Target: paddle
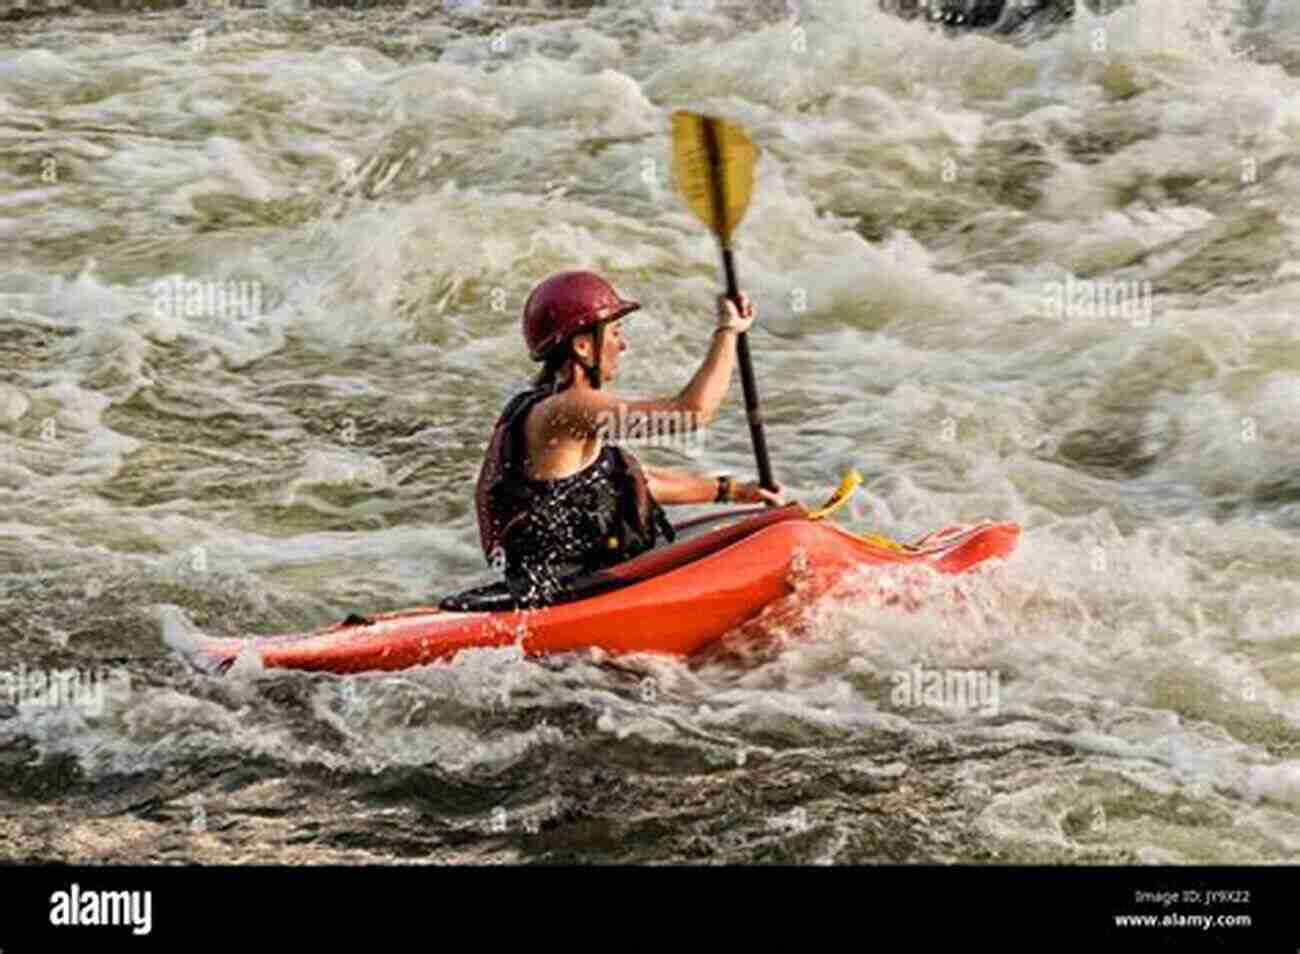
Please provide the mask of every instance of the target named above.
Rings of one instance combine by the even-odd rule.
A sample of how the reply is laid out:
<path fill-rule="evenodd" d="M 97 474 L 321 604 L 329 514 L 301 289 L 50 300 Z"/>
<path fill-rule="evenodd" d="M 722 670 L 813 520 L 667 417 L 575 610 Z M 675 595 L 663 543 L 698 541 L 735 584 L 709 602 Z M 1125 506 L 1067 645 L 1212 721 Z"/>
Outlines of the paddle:
<path fill-rule="evenodd" d="M 752 194 L 757 150 L 743 130 L 720 119 L 679 110 L 672 116 L 673 170 L 678 192 L 700 220 L 713 231 L 719 242 L 727 286 L 727 297 L 740 307 L 731 235 L 745 213 Z M 769 490 L 776 490 L 767 448 L 755 378 L 746 333 L 738 335 L 737 350 L 749 425 L 761 486 Z"/>

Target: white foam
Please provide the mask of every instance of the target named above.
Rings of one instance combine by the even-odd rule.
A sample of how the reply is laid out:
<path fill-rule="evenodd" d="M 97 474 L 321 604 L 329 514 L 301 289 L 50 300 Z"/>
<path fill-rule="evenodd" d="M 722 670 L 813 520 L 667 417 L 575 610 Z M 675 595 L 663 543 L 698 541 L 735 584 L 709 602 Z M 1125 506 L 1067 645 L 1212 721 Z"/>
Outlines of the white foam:
<path fill-rule="evenodd" d="M 164 643 L 174 650 L 187 657 L 196 655 L 207 635 L 195 627 L 186 610 L 173 604 L 160 604 L 153 608 L 160 625 Z"/>

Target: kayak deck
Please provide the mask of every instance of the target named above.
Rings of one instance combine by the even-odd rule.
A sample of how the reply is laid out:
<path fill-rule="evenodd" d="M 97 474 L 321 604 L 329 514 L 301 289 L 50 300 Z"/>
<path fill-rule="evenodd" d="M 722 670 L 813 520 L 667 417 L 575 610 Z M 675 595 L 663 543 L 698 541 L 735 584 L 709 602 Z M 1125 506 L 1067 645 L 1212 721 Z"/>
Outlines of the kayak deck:
<path fill-rule="evenodd" d="M 647 577 L 621 581 L 618 587 L 577 601 L 530 610 L 459 612 L 430 606 L 345 620 L 312 633 L 250 638 L 201 637 L 190 650 L 194 662 L 203 668 L 226 671 L 241 653 L 254 652 L 264 667 L 349 673 L 376 670 L 399 670 L 451 657 L 464 649 L 506 646 L 518 642 L 529 656 L 599 647 L 611 653 L 651 652 L 691 656 L 760 613 L 767 606 L 795 592 L 797 580 L 800 600 L 817 598 L 854 567 L 919 565 L 944 573 L 960 573 L 988 559 L 1007 556 L 1017 545 L 1020 527 L 1007 523 L 945 528 L 907 547 L 884 539 L 857 536 L 827 521 L 768 511 L 638 558 Z M 625 572 L 634 560 L 613 569 Z"/>

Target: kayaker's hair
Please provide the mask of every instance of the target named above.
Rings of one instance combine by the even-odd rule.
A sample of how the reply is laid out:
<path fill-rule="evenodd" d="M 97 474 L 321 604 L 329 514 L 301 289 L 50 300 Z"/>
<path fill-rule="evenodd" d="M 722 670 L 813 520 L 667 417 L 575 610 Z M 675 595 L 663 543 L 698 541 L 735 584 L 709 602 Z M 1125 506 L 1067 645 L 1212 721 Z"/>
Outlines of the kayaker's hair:
<path fill-rule="evenodd" d="M 561 375 L 566 365 L 576 357 L 573 347 L 574 340 L 577 336 L 592 331 L 589 329 L 579 332 L 565 341 L 558 344 L 546 355 L 543 366 L 534 381 L 534 388 L 548 388 L 554 393 L 561 389 L 562 384 Z"/>
<path fill-rule="evenodd" d="M 542 368 L 534 381 L 534 387 L 541 388 L 547 388 L 553 392 L 559 390 L 561 372 L 572 357 L 569 347 L 562 345 L 554 348 L 546 357 Z"/>

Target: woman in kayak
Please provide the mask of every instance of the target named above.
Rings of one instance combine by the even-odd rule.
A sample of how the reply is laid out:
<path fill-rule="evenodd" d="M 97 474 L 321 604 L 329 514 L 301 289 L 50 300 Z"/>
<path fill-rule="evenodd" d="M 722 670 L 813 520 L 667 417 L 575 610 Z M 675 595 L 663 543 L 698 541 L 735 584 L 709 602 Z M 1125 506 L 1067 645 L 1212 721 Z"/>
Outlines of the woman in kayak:
<path fill-rule="evenodd" d="M 504 572 L 512 597 L 519 606 L 545 606 L 564 594 L 566 577 L 596 571 L 651 549 L 661 536 L 671 542 L 674 534 L 661 505 L 719 502 L 783 504 L 782 490 L 769 491 L 756 484 L 641 465 L 627 449 L 616 446 L 620 430 L 643 430 L 647 421 L 681 435 L 705 426 L 716 414 L 732 377 L 738 336 L 755 321 L 752 303 L 741 293 L 741 309 L 719 295 L 718 324 L 702 364 L 685 388 L 674 397 L 626 401 L 601 387 L 615 377 L 626 346 L 620 320 L 641 305 L 621 298 L 609 283 L 590 271 L 568 271 L 549 276 L 532 291 L 524 307 L 523 332 L 531 357 L 544 365 L 532 388 L 512 398 L 494 429 L 476 487 L 476 506 L 482 546 L 489 561 Z"/>

